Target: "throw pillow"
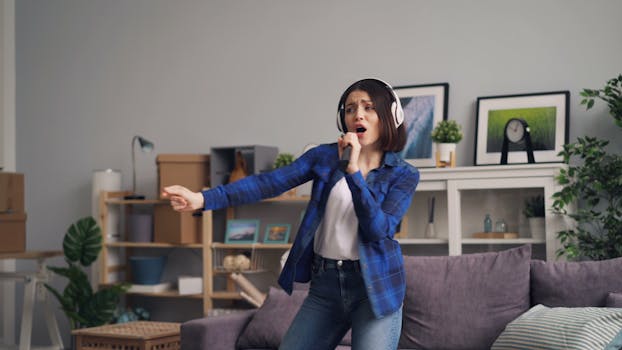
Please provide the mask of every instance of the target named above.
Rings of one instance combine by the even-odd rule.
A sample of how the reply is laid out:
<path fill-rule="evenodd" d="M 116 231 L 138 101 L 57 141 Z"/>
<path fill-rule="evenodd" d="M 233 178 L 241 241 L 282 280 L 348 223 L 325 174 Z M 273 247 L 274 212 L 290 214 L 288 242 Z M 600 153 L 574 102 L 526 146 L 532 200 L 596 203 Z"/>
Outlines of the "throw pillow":
<path fill-rule="evenodd" d="M 294 290 L 291 296 L 281 289 L 270 287 L 268 295 L 262 306 L 257 311 L 238 339 L 237 348 L 242 349 L 267 348 L 277 348 L 308 293 L 308 290 Z"/>
<path fill-rule="evenodd" d="M 531 261 L 531 305 L 541 304 L 552 307 L 603 307 L 606 303 L 607 293 L 613 291 L 622 291 L 622 258 L 617 258 L 601 261 L 561 262 L 547 262 L 536 260 Z"/>
<path fill-rule="evenodd" d="M 436 350 L 451 349 L 488 349 L 508 323 L 529 309 L 529 272 L 532 247 L 527 245 L 498 252 L 446 256 L 424 257 L 404 256 L 406 276 L 406 293 L 403 311 L 403 323 L 399 348 L 432 349 Z"/>
<path fill-rule="evenodd" d="M 622 293 L 616 292 L 609 292 L 607 296 L 606 303 L 606 307 L 617 308 L 622 308 Z"/>
<path fill-rule="evenodd" d="M 238 339 L 237 348 L 242 349 L 271 348 L 278 348 L 282 339 L 307 295 L 308 291 L 307 285 L 302 285 L 296 284 L 291 296 L 281 289 L 270 287 L 268 295 L 265 301 L 255 314 Z M 349 330 L 340 343 L 342 345 L 351 345 L 351 330 Z"/>
<path fill-rule="evenodd" d="M 541 305 L 536 305 L 527 312 L 509 324 L 490 349 L 496 350 L 519 349 L 523 350 L 538 349 L 619 349 L 622 339 L 622 309 L 590 307 L 580 308 L 568 308 L 564 307 L 552 308 Z"/>

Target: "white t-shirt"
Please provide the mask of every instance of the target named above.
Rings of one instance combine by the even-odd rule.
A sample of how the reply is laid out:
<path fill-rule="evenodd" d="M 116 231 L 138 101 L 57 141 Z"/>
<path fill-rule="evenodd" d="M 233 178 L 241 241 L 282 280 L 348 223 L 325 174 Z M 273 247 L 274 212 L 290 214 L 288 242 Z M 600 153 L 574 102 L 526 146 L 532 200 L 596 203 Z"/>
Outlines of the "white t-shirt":
<path fill-rule="evenodd" d="M 314 248 L 314 252 L 326 258 L 338 260 L 358 260 L 358 220 L 355 214 L 351 192 L 344 177 L 337 182 L 331 190 L 327 202 L 324 216 L 315 234 Z"/>

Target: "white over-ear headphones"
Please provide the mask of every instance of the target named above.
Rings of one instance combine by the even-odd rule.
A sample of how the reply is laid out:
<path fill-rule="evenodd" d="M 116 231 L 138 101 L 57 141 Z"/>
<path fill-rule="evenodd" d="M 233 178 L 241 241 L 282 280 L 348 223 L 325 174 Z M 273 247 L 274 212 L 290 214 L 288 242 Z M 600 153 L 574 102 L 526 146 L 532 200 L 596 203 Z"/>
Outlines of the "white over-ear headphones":
<path fill-rule="evenodd" d="M 345 132 L 347 129 L 345 123 L 345 101 L 351 87 L 358 84 L 363 81 L 368 80 L 373 81 L 385 87 L 390 93 L 393 99 L 391 106 L 391 111 L 395 124 L 396 129 L 403 123 L 404 119 L 404 112 L 399 98 L 392 87 L 387 83 L 379 79 L 371 78 L 360 80 L 350 85 L 345 91 L 342 95 L 339 101 L 338 107 L 337 118 L 336 117 L 337 126 L 340 132 Z"/>

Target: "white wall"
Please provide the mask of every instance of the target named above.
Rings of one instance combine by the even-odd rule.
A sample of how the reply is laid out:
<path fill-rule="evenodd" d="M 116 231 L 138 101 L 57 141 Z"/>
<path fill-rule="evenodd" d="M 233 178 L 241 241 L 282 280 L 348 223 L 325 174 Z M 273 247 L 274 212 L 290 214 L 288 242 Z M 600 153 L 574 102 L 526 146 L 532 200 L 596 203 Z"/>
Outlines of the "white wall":
<path fill-rule="evenodd" d="M 481 96 L 562 90 L 571 90 L 570 140 L 587 133 L 612 139 L 619 135 L 601 106 L 586 114 L 579 105 L 579 91 L 586 87 L 600 88 L 606 80 L 620 73 L 622 2 L 617 0 L 431 1 L 323 0 L 306 2 L 282 0 L 251 1 L 81 0 L 21 0 L 16 7 L 17 80 L 17 170 L 27 174 L 28 249 L 60 248 L 67 224 L 89 213 L 91 171 L 106 167 L 122 169 L 125 187 L 131 187 L 130 139 L 137 133 L 155 142 L 157 152 L 136 157 L 140 193 L 156 194 L 156 153 L 210 152 L 210 147 L 243 144 L 277 145 L 281 150 L 298 154 L 308 142 L 330 142 L 337 136 L 334 119 L 337 100 L 342 90 L 352 81 L 373 75 L 397 85 L 450 82 L 449 116 L 464 125 L 465 137 L 458 147 L 458 165 L 473 165 L 476 97 Z M 613 147 L 622 149 L 619 136 Z"/>

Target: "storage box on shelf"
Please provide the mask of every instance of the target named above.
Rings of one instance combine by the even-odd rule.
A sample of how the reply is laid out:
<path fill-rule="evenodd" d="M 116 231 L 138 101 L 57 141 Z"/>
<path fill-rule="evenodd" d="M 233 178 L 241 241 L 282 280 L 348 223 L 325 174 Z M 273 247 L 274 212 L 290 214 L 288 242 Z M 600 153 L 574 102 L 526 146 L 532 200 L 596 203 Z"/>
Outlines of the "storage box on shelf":
<path fill-rule="evenodd" d="M 24 174 L 19 173 L 3 172 L 0 171 L 0 213 L 25 212 L 24 191 Z"/>
<path fill-rule="evenodd" d="M 25 212 L 24 191 L 24 175 L 20 173 L 0 172 L 0 252 L 21 252 L 25 251 L 26 245 L 26 222 L 27 216 Z"/>
<path fill-rule="evenodd" d="M 161 197 L 161 188 L 172 185 L 182 185 L 195 192 L 207 187 L 210 183 L 210 156 L 207 154 L 159 154 L 156 159 L 158 167 L 158 189 Z"/>
<path fill-rule="evenodd" d="M 26 213 L 0 213 L 0 253 L 17 252 L 24 252 L 26 247 Z"/>
<path fill-rule="evenodd" d="M 545 216 L 546 234 L 544 239 L 531 237 L 526 221 L 522 213 L 525 198 L 541 193 L 545 199 L 545 208 L 552 207 L 552 194 L 560 189 L 554 178 L 565 165 L 561 164 L 539 164 L 420 169 L 421 179 L 411 206 L 407 213 L 407 217 L 409 225 L 407 237 L 399 240 L 407 254 L 410 245 L 426 245 L 422 254 L 436 249 L 441 254 L 460 255 L 465 251 L 485 251 L 491 249 L 499 249 L 512 245 L 531 243 L 535 245 L 535 254 L 541 248 L 543 258 L 550 260 L 554 259 L 557 248 L 556 232 L 564 227 L 563 218 L 547 210 Z M 495 219 L 503 218 L 508 226 L 507 232 L 518 233 L 518 238 L 473 238 L 473 233 L 483 232 L 483 219 L 488 212 L 493 218 L 493 228 Z M 423 235 L 428 222 L 427 199 L 432 196 L 436 197 L 434 220 L 436 238 L 427 238 Z"/>
<path fill-rule="evenodd" d="M 174 210 L 168 205 L 156 205 L 154 209 L 154 241 L 160 243 L 172 243 L 183 244 L 202 243 L 202 213 L 198 212 L 178 212 Z"/>

